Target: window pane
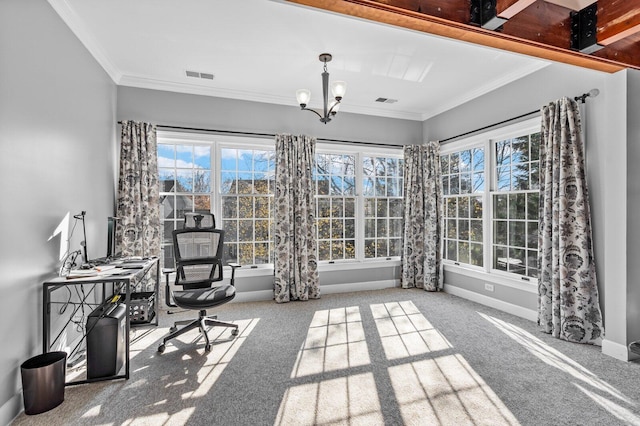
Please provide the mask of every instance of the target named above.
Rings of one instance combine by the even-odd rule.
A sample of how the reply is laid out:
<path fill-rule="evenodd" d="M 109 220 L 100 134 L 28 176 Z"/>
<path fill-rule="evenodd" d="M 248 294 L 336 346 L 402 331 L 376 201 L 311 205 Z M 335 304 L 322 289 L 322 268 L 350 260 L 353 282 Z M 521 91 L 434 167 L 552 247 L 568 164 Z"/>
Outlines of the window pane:
<path fill-rule="evenodd" d="M 469 229 L 470 236 L 470 240 L 473 241 L 478 242 L 482 242 L 483 240 L 483 222 L 480 220 L 471 220 L 470 223 L 470 231 Z"/>
<path fill-rule="evenodd" d="M 493 240 L 494 244 L 499 244 L 504 245 L 508 244 L 508 235 L 507 231 L 508 227 L 508 222 L 504 221 L 494 221 L 494 238 Z"/>
<path fill-rule="evenodd" d="M 525 222 L 521 221 L 513 221 L 509 223 L 509 245 L 519 247 L 525 247 L 526 231 Z"/>
<path fill-rule="evenodd" d="M 469 206 L 470 198 L 468 197 L 459 197 L 458 200 L 458 217 L 463 218 L 468 218 L 470 213 L 469 210 Z"/>
<path fill-rule="evenodd" d="M 465 242 L 460 242 L 458 248 L 458 260 L 460 263 L 464 263 L 469 264 L 470 262 L 469 249 L 469 243 Z"/>
<path fill-rule="evenodd" d="M 501 195 L 494 195 L 494 217 L 498 219 L 507 219 L 507 195 Z"/>
<path fill-rule="evenodd" d="M 509 219 L 524 219 L 526 216 L 526 194 L 522 193 L 515 194 L 509 194 Z"/>
<path fill-rule="evenodd" d="M 471 170 L 471 152 L 470 150 L 467 150 L 460 152 L 459 160 L 460 162 L 459 171 L 461 172 L 465 172 Z"/>

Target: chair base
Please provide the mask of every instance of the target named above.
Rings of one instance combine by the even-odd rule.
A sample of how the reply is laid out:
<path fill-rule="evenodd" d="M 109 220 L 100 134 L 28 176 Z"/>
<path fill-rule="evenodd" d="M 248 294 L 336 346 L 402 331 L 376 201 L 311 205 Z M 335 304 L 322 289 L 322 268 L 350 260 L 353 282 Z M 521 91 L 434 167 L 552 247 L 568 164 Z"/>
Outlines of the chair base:
<path fill-rule="evenodd" d="M 175 322 L 173 327 L 170 328 L 170 333 L 163 339 L 163 343 L 159 346 L 158 350 L 159 354 L 164 352 L 167 341 L 179 336 L 195 328 L 199 328 L 201 333 L 204 335 L 206 343 L 205 347 L 205 351 L 209 352 L 213 348 L 207 333 L 207 325 L 233 328 L 231 334 L 235 337 L 238 333 L 238 325 L 217 320 L 217 316 L 207 316 L 206 310 L 200 310 L 198 319 L 193 320 L 179 321 Z M 187 324 L 178 330 L 177 325 Z"/>

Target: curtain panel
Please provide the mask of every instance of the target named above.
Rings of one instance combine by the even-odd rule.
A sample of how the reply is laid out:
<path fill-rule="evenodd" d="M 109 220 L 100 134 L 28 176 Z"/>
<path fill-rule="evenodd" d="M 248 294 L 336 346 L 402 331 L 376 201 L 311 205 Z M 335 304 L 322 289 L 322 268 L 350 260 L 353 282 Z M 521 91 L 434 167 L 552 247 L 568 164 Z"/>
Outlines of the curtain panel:
<path fill-rule="evenodd" d="M 401 284 L 403 288 L 417 287 L 429 291 L 438 291 L 442 286 L 442 259 L 443 203 L 440 158 L 440 144 L 433 141 L 425 145 L 404 146 L 404 222 Z"/>
<path fill-rule="evenodd" d="M 276 302 L 281 303 L 296 300 L 305 300 L 320 298 L 319 280 L 317 267 L 315 205 L 313 174 L 315 155 L 315 139 L 303 135 L 297 136 L 278 134 L 276 138 L 276 155 L 274 213 L 275 268 L 274 287 L 274 295 Z"/>
<path fill-rule="evenodd" d="M 118 220 L 116 228 L 116 244 L 123 256 L 160 256 L 161 250 L 161 234 L 159 206 L 159 194 L 157 154 L 156 127 L 152 124 L 130 121 L 122 121 L 120 163 L 116 213 Z"/>
<path fill-rule="evenodd" d="M 589 201 L 584 161 L 584 147 L 578 103 L 565 97 L 542 108 L 542 142 L 540 150 L 539 262 L 540 272 L 538 282 L 539 291 L 538 306 L 538 322 L 543 331 L 563 340 L 582 343 L 600 344 L 603 335 L 602 318 L 600 309 L 593 250 Z"/>

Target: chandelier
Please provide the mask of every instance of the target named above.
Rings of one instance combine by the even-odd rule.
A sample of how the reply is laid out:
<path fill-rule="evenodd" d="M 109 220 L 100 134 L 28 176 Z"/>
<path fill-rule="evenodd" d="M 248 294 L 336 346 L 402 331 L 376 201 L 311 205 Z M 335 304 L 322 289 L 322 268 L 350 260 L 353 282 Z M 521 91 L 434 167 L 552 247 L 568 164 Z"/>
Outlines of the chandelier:
<path fill-rule="evenodd" d="M 324 63 L 322 75 L 322 82 L 324 105 L 323 115 L 312 109 L 306 108 L 306 107 L 310 100 L 311 91 L 307 89 L 300 89 L 296 91 L 296 97 L 301 109 L 313 112 L 319 117 L 321 122 L 325 124 L 331 121 L 332 117 L 335 116 L 339 108 L 340 103 L 346 90 L 346 83 L 343 81 L 336 81 L 331 84 L 331 89 L 334 99 L 329 103 L 328 95 L 329 79 L 329 74 L 327 70 L 327 62 L 332 61 L 332 55 L 328 53 L 319 54 L 319 60 Z"/>

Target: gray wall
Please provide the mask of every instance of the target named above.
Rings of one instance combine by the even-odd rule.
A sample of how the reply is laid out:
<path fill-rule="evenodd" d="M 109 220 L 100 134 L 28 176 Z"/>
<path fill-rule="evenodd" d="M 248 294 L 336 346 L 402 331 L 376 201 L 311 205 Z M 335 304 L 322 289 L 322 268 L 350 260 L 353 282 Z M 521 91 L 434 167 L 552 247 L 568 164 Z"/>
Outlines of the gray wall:
<path fill-rule="evenodd" d="M 635 261 L 640 253 L 640 227 L 635 224 L 634 217 L 640 206 L 640 171 L 637 166 L 640 155 L 640 124 L 636 118 L 640 112 L 640 73 L 628 69 L 612 75 L 559 64 L 553 65 L 459 107 L 424 122 L 425 139 L 436 140 L 453 136 L 532 111 L 562 96 L 576 96 L 595 88 L 600 89 L 600 96 L 586 100 L 583 119 L 586 134 L 587 176 L 591 200 L 592 224 L 600 300 L 604 315 L 606 336 L 602 351 L 623 359 L 627 356 L 626 346 L 629 342 L 640 338 L 640 286 L 633 280 L 640 272 L 640 265 Z M 529 309 L 537 307 L 536 294 L 525 292 L 502 291 L 497 283 L 494 298 Z M 445 284 L 487 296 L 482 283 L 487 280 L 476 280 L 459 274 L 447 273 L 445 277 Z"/>
<path fill-rule="evenodd" d="M 640 71 L 628 70 L 627 120 L 627 165 L 628 169 L 627 212 L 628 217 L 627 248 L 628 263 L 627 274 L 627 325 L 628 333 L 627 338 L 628 342 L 640 340 L 640 261 L 640 222 L 637 217 L 640 210 L 640 169 L 638 165 L 640 161 Z"/>
<path fill-rule="evenodd" d="M 322 124 L 316 116 L 295 106 L 286 106 L 162 91 L 119 86 L 117 113 L 119 120 L 136 120 L 145 121 L 160 125 L 165 125 L 273 134 L 278 133 L 305 134 L 319 138 L 386 143 L 399 145 L 420 143 L 422 139 L 422 123 L 415 121 L 376 117 L 341 112 L 328 124 Z M 291 103 L 295 104 L 294 96 Z"/>
<path fill-rule="evenodd" d="M 22 398 L 21 394 L 20 363 L 42 351 L 41 342 L 42 317 L 41 284 L 57 268 L 60 238 L 48 239 L 67 212 L 74 214 L 87 210 L 87 229 L 90 257 L 103 256 L 106 249 L 106 217 L 113 214 L 114 200 L 114 158 L 116 90 L 112 81 L 48 4 L 42 0 L 1 0 L 0 5 L 0 138 L 0 179 L 3 183 L 3 200 L 0 206 L 0 256 L 3 273 L 0 282 L 0 337 L 2 344 L 0 359 L 0 424 L 8 424 L 21 409 Z M 82 231 L 77 227 L 72 242 L 72 248 L 78 249 Z"/>

